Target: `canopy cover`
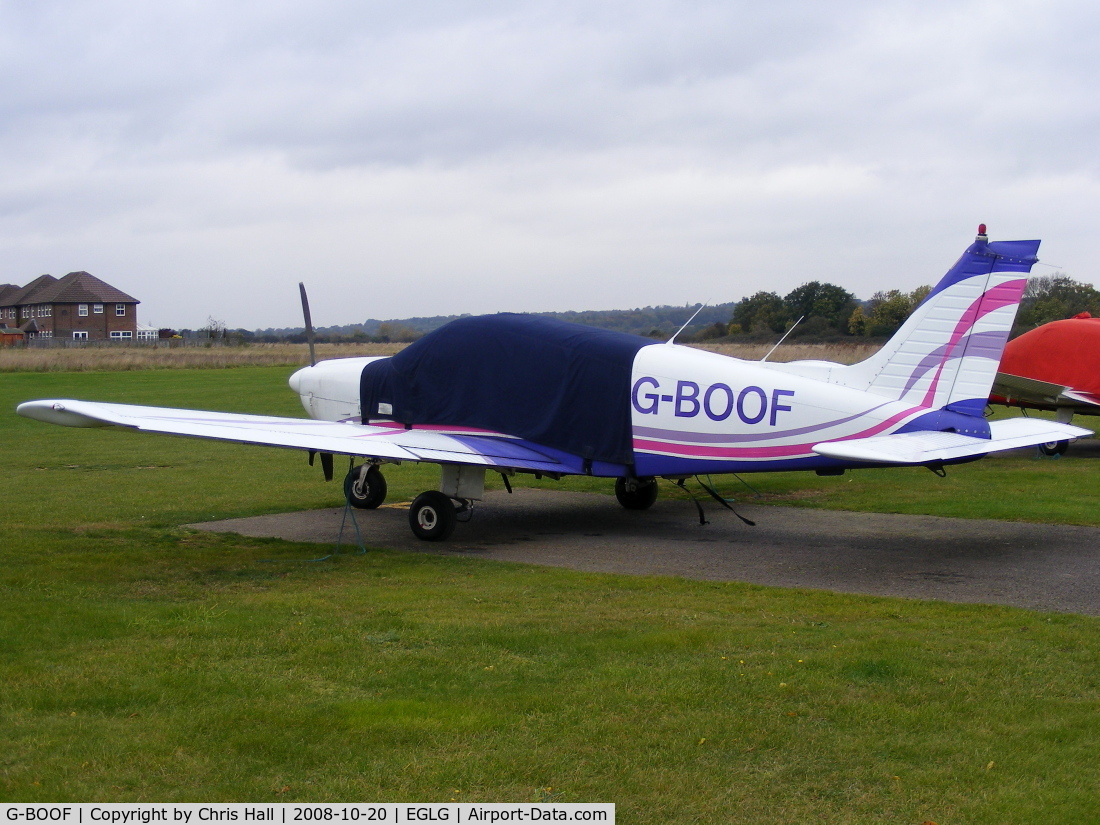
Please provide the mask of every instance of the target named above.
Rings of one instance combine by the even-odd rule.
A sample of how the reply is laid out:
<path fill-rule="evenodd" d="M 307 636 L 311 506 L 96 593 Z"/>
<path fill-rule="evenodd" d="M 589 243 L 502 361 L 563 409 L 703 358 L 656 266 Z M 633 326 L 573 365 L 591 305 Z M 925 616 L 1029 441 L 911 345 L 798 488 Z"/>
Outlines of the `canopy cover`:
<path fill-rule="evenodd" d="M 404 424 L 478 428 L 508 434 L 592 460 L 632 464 L 630 398 L 632 365 L 637 352 L 654 341 L 642 337 L 529 315 L 502 314 L 458 319 L 430 333 L 391 358 L 368 364 L 361 377 L 361 407 L 364 420 L 390 419 Z"/>

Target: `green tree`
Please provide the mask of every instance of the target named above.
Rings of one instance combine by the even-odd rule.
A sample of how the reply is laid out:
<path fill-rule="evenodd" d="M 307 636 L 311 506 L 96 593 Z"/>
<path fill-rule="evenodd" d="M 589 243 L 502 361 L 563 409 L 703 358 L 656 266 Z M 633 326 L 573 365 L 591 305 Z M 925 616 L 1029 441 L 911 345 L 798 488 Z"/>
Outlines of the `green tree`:
<path fill-rule="evenodd" d="M 866 334 L 867 318 L 862 305 L 857 305 L 849 317 L 848 324 L 848 332 L 852 335 L 861 336 Z"/>
<path fill-rule="evenodd" d="M 1091 285 L 1078 282 L 1063 273 L 1056 273 L 1052 275 L 1029 278 L 1013 331 L 1018 334 L 1049 322 L 1069 318 L 1086 311 L 1095 316 L 1100 315 L 1100 293 Z"/>
<path fill-rule="evenodd" d="M 700 341 L 713 340 L 725 337 L 730 333 L 729 325 L 720 321 L 716 322 L 697 333 L 694 337 L 694 341 Z"/>
<path fill-rule="evenodd" d="M 811 281 L 798 287 L 783 298 L 789 320 L 805 319 L 792 334 L 796 336 L 809 333 L 826 334 L 833 332 L 847 333 L 849 319 L 857 303 L 854 295 L 837 285 L 815 281 Z"/>
<path fill-rule="evenodd" d="M 732 322 L 740 326 L 741 330 L 747 333 L 782 333 L 786 328 L 788 314 L 783 300 L 777 293 L 761 291 L 741 300 L 734 309 Z"/>
<path fill-rule="evenodd" d="M 848 319 L 849 330 L 855 334 L 861 334 L 872 337 L 887 337 L 894 334 L 931 291 L 931 286 L 921 286 L 909 293 L 897 290 L 880 291 L 871 296 L 867 309 L 859 313 L 853 312 Z M 854 329 L 862 328 L 862 333 L 855 333 Z"/>

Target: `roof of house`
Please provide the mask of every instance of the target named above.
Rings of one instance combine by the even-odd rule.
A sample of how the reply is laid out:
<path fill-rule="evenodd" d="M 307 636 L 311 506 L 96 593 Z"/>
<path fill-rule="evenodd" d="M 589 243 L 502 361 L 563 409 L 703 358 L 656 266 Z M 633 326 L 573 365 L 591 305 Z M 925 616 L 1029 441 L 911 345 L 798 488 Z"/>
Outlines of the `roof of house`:
<path fill-rule="evenodd" d="M 40 302 L 37 297 L 41 292 L 59 281 L 51 275 L 45 274 L 37 278 L 23 288 L 4 296 L 4 304 L 8 306 L 14 306 Z"/>
<path fill-rule="evenodd" d="M 6 299 L 9 295 L 13 295 L 22 289 L 15 284 L 0 284 L 0 305 L 6 305 Z"/>
<path fill-rule="evenodd" d="M 118 303 L 140 303 L 137 299 L 106 283 L 85 271 L 70 272 L 34 297 L 34 303 L 66 303 L 89 302 Z"/>

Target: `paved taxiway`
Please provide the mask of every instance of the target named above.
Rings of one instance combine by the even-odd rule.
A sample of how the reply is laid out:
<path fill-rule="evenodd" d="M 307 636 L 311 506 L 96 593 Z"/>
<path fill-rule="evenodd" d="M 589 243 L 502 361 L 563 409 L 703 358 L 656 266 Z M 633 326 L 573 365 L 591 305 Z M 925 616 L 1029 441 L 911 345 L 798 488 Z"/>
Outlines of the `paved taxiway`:
<path fill-rule="evenodd" d="M 392 506 L 356 514 L 366 545 L 420 552 L 457 553 L 485 558 L 603 572 L 670 575 L 709 580 L 731 580 L 767 585 L 962 602 L 1012 605 L 1040 610 L 1100 615 L 1100 528 L 739 505 L 739 512 L 758 523 L 750 528 L 713 502 L 704 503 L 710 524 L 700 526 L 694 506 L 688 501 L 659 500 L 648 512 L 623 511 L 612 496 L 518 488 L 514 495 L 491 493 L 478 505 L 471 522 L 459 525 L 450 541 L 438 545 L 416 540 L 409 530 L 406 509 Z M 188 525 L 197 529 L 334 545 L 344 510 L 328 509 Z M 349 524 L 344 539 L 355 543 Z"/>

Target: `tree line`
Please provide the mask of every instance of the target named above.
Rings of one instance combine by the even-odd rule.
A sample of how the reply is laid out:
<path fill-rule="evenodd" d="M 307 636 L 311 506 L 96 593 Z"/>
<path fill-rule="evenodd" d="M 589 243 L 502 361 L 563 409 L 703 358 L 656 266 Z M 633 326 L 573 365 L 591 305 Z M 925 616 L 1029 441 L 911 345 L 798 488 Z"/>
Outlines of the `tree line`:
<path fill-rule="evenodd" d="M 811 281 L 782 296 L 774 292 L 761 291 L 744 298 L 735 305 L 731 319 L 723 330 L 719 324 L 704 332 L 703 338 L 770 338 L 790 331 L 790 336 L 825 340 L 848 338 L 884 339 L 894 334 L 931 291 L 931 286 L 925 285 L 908 292 L 895 289 L 876 292 L 869 300 L 860 301 L 850 292 L 834 284 Z M 1013 337 L 1041 325 L 1085 312 L 1100 318 L 1100 293 L 1092 285 L 1081 283 L 1063 273 L 1029 278 L 1012 333 Z"/>
<path fill-rule="evenodd" d="M 895 289 L 877 292 L 865 301 L 838 285 L 812 280 L 783 295 L 761 290 L 738 301 L 704 307 L 698 305 L 650 307 L 620 310 L 537 313 L 543 316 L 666 340 L 700 308 L 698 315 L 676 340 L 686 343 L 693 341 L 773 341 L 790 330 L 790 338 L 817 341 L 858 340 L 882 340 L 894 334 L 932 289 L 927 284 L 908 292 Z M 1013 337 L 1035 327 L 1084 312 L 1100 317 L 1100 291 L 1061 272 L 1029 279 L 1012 333 Z M 345 343 L 370 342 L 411 342 L 460 315 L 383 321 L 369 320 L 361 324 L 319 328 L 316 339 L 320 342 Z M 252 341 L 305 341 L 304 329 L 225 330 L 223 322 L 209 322 L 209 333 L 219 329 L 221 336 Z"/>

